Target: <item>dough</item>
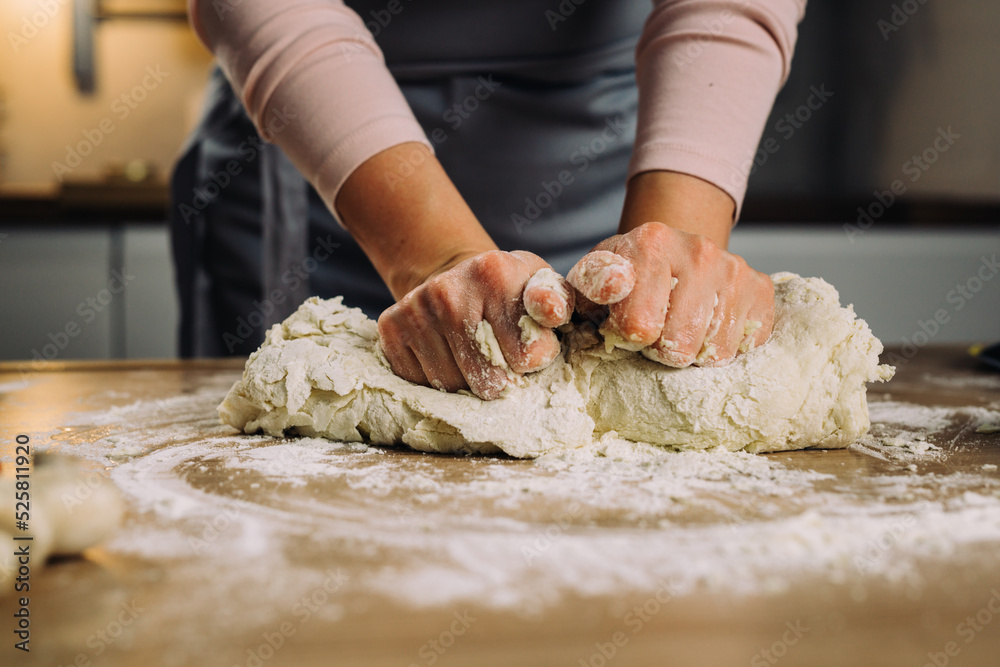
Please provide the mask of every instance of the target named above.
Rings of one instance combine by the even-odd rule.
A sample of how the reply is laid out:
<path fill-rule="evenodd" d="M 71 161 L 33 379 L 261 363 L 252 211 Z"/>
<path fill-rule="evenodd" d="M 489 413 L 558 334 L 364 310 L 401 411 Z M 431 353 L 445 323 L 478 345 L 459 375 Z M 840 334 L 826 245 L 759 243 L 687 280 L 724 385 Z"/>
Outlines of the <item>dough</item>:
<path fill-rule="evenodd" d="M 865 382 L 891 379 L 893 368 L 877 363 L 882 346 L 850 306 L 841 308 L 836 290 L 823 280 L 784 273 L 772 275 L 776 292 L 776 320 L 771 340 L 722 367 L 670 368 L 645 358 L 640 352 L 606 348 L 594 331 L 570 327 L 564 337 L 564 353 L 545 369 L 526 377 L 495 401 L 483 401 L 467 393 L 451 394 L 407 382 L 393 375 L 378 347 L 376 324 L 357 309 L 346 308 L 339 297 L 331 300 L 309 299 L 287 320 L 271 328 L 263 345 L 249 358 L 243 375 L 218 409 L 223 421 L 251 434 L 320 436 L 339 441 L 363 441 L 380 445 L 404 444 L 421 451 L 449 453 L 504 453 L 526 459 L 555 450 L 582 447 L 612 431 L 631 441 L 684 449 L 724 448 L 754 452 L 846 447 L 869 429 Z"/>
<path fill-rule="evenodd" d="M 73 556 L 106 539 L 116 530 L 122 519 L 124 506 L 118 489 L 103 475 L 85 469 L 76 458 L 40 453 L 35 456 L 29 479 L 30 498 L 29 531 L 18 531 L 15 520 L 16 479 L 0 479 L 0 597 L 14 589 L 10 581 L 16 576 L 19 564 L 14 552 L 26 544 L 30 544 L 30 565 L 33 573 L 39 571 L 50 555 Z M 31 541 L 14 540 L 15 536 L 33 536 Z"/>

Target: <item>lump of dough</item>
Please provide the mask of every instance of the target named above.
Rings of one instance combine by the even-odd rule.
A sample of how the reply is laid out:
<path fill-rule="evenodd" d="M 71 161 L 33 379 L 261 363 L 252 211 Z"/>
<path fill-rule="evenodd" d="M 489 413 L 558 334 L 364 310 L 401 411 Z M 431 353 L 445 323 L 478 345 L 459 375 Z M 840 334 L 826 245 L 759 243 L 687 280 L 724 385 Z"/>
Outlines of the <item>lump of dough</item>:
<path fill-rule="evenodd" d="M 219 408 L 222 420 L 248 433 L 293 434 L 386 445 L 403 443 L 417 450 L 452 453 L 505 453 L 518 457 L 535 457 L 552 450 L 582 447 L 612 431 L 629 440 L 668 447 L 690 449 L 716 447 L 759 452 L 816 447 L 845 447 L 869 429 L 865 383 L 890 379 L 893 369 L 877 362 L 882 345 L 851 307 L 840 307 L 837 291 L 822 279 L 775 273 L 775 324 L 771 340 L 722 367 L 667 368 L 633 351 L 607 348 L 591 337 L 567 335 L 564 341 L 592 341 L 585 349 L 566 343 L 563 355 L 544 370 L 531 374 L 496 401 L 484 401 L 467 394 L 449 394 L 409 383 L 393 375 L 379 351 L 376 324 L 357 309 L 346 308 L 339 297 L 331 300 L 309 299 L 284 322 L 271 328 L 263 345 L 248 360 L 243 374 Z"/>
<path fill-rule="evenodd" d="M 96 472 L 85 469 L 78 460 L 71 457 L 38 453 L 35 458 L 35 470 L 32 478 L 37 489 L 36 498 L 36 512 L 41 511 L 52 526 L 51 554 L 69 556 L 78 554 L 86 549 L 107 539 L 120 525 L 124 512 L 124 505 L 117 487 L 105 477 Z"/>
<path fill-rule="evenodd" d="M 379 350 L 376 324 L 359 310 L 345 307 L 339 297 L 331 300 L 309 299 L 285 321 L 271 327 L 262 346 L 249 357 L 242 379 L 235 384 L 218 410 L 223 421 L 249 433 L 262 432 L 276 436 L 287 434 L 324 437 L 344 442 L 363 441 L 380 445 L 404 444 L 421 451 L 449 453 L 505 453 L 524 458 L 535 457 L 554 449 L 576 447 L 590 440 L 594 428 L 582 395 L 574 388 L 572 370 L 561 358 L 493 401 L 484 401 L 467 393 L 451 394 L 410 383 L 394 375 Z"/>
<path fill-rule="evenodd" d="M 118 490 L 109 480 L 95 472 L 86 470 L 76 458 L 40 453 L 35 457 L 29 479 L 29 514 L 27 531 L 18 530 L 15 524 L 16 479 L 0 479 L 0 561 L 0 586 L 5 585 L 17 568 L 16 560 L 10 557 L 17 547 L 29 542 L 32 571 L 39 569 L 50 555 L 72 556 L 106 539 L 120 524 L 123 513 L 123 504 Z M 29 535 L 33 538 L 30 542 L 13 538 Z"/>
<path fill-rule="evenodd" d="M 719 367 L 669 368 L 629 352 L 605 353 L 601 348 L 578 353 L 577 365 L 588 379 L 580 383 L 588 398 L 588 413 L 594 418 L 596 434 L 613 431 L 630 440 L 689 449 L 723 446 L 731 450 L 762 452 L 812 448 L 843 448 L 867 432 L 870 425 L 866 399 L 866 382 L 888 380 L 893 369 L 877 364 L 882 345 L 863 321 L 856 318 L 851 307 L 841 308 L 836 290 L 820 278 L 803 279 L 793 274 L 774 274 L 776 309 L 773 333 L 767 343 L 736 358 L 731 364 Z"/>

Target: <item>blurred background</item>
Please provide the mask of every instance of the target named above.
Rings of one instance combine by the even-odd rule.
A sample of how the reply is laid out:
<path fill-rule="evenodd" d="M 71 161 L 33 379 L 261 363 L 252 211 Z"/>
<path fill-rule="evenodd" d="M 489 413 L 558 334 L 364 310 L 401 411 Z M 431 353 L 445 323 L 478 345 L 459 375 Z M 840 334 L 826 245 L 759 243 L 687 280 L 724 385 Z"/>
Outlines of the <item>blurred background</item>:
<path fill-rule="evenodd" d="M 786 270 L 827 278 L 886 343 L 1000 340 L 1000 278 L 990 259 L 1000 251 L 1000 52 L 1000 4 L 986 0 L 864 0 L 811 0 L 800 34 L 791 79 L 780 94 L 754 163 L 747 166 L 751 188 L 731 248 L 763 272 Z M 177 312 L 166 222 L 168 176 L 184 139 L 197 121 L 211 58 L 187 26 L 184 0 L 4 0 L 0 7 L 3 56 L 0 60 L 0 339 L 0 359 L 175 357 Z"/>

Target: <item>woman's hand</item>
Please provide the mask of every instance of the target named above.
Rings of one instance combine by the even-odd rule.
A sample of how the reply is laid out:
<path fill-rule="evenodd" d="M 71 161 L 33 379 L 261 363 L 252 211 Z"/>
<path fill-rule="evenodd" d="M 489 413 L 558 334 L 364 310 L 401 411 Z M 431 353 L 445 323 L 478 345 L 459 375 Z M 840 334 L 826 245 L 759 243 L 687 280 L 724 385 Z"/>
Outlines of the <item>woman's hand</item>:
<path fill-rule="evenodd" d="M 644 356 L 669 366 L 726 365 L 737 355 L 765 342 L 770 334 L 773 322 L 773 285 L 767 276 L 750 268 L 742 258 L 724 251 L 706 237 L 677 230 L 658 222 L 648 222 L 625 233 L 609 238 L 580 260 L 567 277 L 582 298 L 577 298 L 577 309 L 585 315 L 594 316 L 599 304 L 607 304 L 607 319 L 600 329 L 606 338 L 627 349 L 642 349 Z"/>
<path fill-rule="evenodd" d="M 542 369 L 551 363 L 560 352 L 560 344 L 551 328 L 568 322 L 573 309 L 573 292 L 543 259 L 529 252 L 493 250 L 455 259 L 406 294 L 380 316 L 378 325 L 382 349 L 394 372 L 403 379 L 452 392 L 467 388 L 485 400 L 495 399 L 522 374 Z"/>
<path fill-rule="evenodd" d="M 498 250 L 432 154 L 421 144 L 401 144 L 369 158 L 347 179 L 335 203 L 341 219 L 363 249 L 398 301 L 380 316 L 378 324 L 382 349 L 394 373 L 407 380 L 449 391 L 467 389 L 483 399 L 496 399 L 519 375 L 546 367 L 561 350 L 552 328 L 567 323 L 573 311 L 573 290 L 541 258 L 528 252 L 503 252 Z M 406 176 L 401 176 L 400 164 L 407 165 Z"/>

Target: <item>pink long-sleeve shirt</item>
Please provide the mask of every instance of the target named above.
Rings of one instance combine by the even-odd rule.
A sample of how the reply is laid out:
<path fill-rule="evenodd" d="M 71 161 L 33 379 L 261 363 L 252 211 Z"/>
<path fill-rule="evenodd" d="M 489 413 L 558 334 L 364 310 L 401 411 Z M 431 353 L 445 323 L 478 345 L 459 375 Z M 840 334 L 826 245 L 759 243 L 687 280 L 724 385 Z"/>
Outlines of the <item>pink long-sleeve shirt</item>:
<path fill-rule="evenodd" d="M 189 0 L 191 20 L 199 37 L 212 50 L 262 136 L 280 145 L 333 211 L 337 193 L 354 170 L 377 153 L 404 142 L 421 142 L 433 149 L 387 67 L 382 52 L 361 17 L 340 0 Z M 628 176 L 651 170 L 667 170 L 693 175 L 716 185 L 731 196 L 740 210 L 753 158 L 776 93 L 787 77 L 799 23 L 807 0 L 655 0 L 636 49 L 639 108 L 637 134 Z"/>

